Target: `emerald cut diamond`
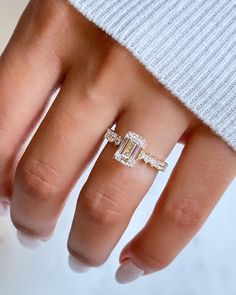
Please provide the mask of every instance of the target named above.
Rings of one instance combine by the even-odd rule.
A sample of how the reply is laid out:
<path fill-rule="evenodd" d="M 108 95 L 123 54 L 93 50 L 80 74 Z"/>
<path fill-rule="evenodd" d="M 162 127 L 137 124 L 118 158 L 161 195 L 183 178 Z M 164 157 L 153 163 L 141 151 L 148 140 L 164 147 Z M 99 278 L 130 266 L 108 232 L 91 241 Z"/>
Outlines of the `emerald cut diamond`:
<path fill-rule="evenodd" d="M 134 167 L 135 164 L 138 159 L 139 155 L 142 150 L 146 148 L 147 143 L 146 140 L 139 135 L 133 132 L 129 131 L 125 136 L 121 142 L 114 156 L 115 159 L 125 165 L 129 167 Z"/>

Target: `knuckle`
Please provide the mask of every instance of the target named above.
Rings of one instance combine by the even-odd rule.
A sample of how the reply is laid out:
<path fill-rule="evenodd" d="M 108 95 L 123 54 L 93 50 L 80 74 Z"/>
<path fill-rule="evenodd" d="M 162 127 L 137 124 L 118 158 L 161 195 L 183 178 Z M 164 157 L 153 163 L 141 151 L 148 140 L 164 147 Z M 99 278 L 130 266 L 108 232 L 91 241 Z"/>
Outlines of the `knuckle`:
<path fill-rule="evenodd" d="M 32 58 L 31 55 L 37 51 L 41 53 L 46 60 L 52 62 L 52 57 L 55 64 L 55 66 L 61 66 L 60 61 L 61 55 L 65 52 L 61 45 L 62 36 L 65 38 L 69 38 L 68 29 L 71 24 L 71 19 L 69 9 L 65 9 L 69 6 L 65 4 L 65 8 L 60 6 L 63 5 L 63 1 L 34 0 L 32 0 L 27 7 L 20 20 L 17 29 L 20 30 L 23 28 L 25 33 L 19 42 L 26 44 L 28 49 L 23 58 L 28 58 L 30 63 Z M 59 22 L 65 24 L 61 27 L 54 24 Z M 69 42 L 65 42 L 66 46 L 70 44 Z M 45 15 L 47 15 L 47 21 L 45 21 Z M 53 64 L 51 62 L 51 67 Z"/>
<path fill-rule="evenodd" d="M 120 217 L 123 217 L 125 212 L 118 201 L 119 197 L 118 198 L 110 192 L 100 191 L 89 188 L 82 191 L 80 199 L 83 208 L 89 216 L 91 220 L 100 224 L 116 224 L 120 219 Z"/>
<path fill-rule="evenodd" d="M 52 1 L 44 0 L 34 0 L 29 3 L 28 10 L 27 8 L 24 15 L 23 13 L 23 17 L 25 16 L 27 17 L 22 20 L 26 22 L 31 25 L 27 27 L 30 27 L 28 28 L 29 32 L 41 34 L 44 36 L 49 33 L 50 33 L 52 29 L 57 31 L 55 32 L 59 32 L 55 26 L 53 26 L 53 21 L 57 20 L 57 18 L 58 10 L 56 9 L 52 10 Z M 46 23 L 45 21 L 45 13 L 49 17 Z M 63 14 L 60 15 L 63 17 Z"/>
<path fill-rule="evenodd" d="M 165 207 L 163 211 L 166 218 L 172 223 L 179 227 L 184 228 L 198 228 L 201 224 L 203 220 L 203 211 L 198 201 L 193 199 L 189 199 L 185 198 L 186 199 L 181 199 L 169 201 Z"/>
<path fill-rule="evenodd" d="M 52 197 L 57 196 L 58 192 L 58 185 L 59 181 L 58 174 L 54 169 L 47 164 L 43 162 L 36 160 L 31 160 L 25 164 L 21 165 L 17 170 L 17 175 L 20 182 L 21 187 L 25 193 L 32 198 L 39 200 L 47 200 Z"/>

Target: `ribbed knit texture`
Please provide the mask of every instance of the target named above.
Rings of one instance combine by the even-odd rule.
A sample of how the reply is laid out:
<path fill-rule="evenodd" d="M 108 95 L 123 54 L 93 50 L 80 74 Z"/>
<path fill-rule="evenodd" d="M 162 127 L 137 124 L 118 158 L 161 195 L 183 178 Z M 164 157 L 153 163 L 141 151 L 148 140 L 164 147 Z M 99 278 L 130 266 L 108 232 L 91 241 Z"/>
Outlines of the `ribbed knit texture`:
<path fill-rule="evenodd" d="M 236 152 L 236 0 L 69 0 L 80 12 L 126 48 L 174 95 L 217 134 L 222 137 Z"/>

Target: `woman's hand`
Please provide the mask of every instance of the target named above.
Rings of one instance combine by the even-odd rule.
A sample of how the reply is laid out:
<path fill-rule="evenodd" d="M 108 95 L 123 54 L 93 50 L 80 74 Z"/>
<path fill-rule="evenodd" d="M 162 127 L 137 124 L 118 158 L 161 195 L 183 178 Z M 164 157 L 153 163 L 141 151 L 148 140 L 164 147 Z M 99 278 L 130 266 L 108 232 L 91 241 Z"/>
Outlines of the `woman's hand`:
<path fill-rule="evenodd" d="M 236 157 L 231 148 L 202 123 L 168 91 L 124 48 L 76 11 L 64 0 L 31 0 L 0 60 L 0 116 L 1 194 L 4 205 L 11 200 L 11 217 L 16 228 L 26 237 L 41 240 L 47 239 L 52 233 L 65 202 L 76 181 L 98 150 L 107 127 L 116 123 L 116 131 L 123 136 L 129 129 L 142 135 L 149 141 L 148 151 L 164 160 L 178 142 L 184 143 L 185 147 L 179 160 L 147 224 L 123 250 L 120 257 L 121 266 L 117 273 L 117 280 L 124 283 L 146 274 L 162 269 L 170 263 L 199 229 L 235 175 L 236 167 Z M 139 161 L 134 168 L 128 168 L 112 159 L 116 148 L 109 143 L 99 157 L 88 179 L 80 193 L 74 218 L 68 241 L 69 252 L 76 259 L 70 258 L 70 262 L 78 261 L 83 266 L 98 266 L 105 262 L 126 228 L 133 213 L 150 187 L 157 173 L 156 170 Z M 60 86 L 59 93 L 25 151 L 23 144 L 36 124 L 42 116 L 51 94 Z"/>

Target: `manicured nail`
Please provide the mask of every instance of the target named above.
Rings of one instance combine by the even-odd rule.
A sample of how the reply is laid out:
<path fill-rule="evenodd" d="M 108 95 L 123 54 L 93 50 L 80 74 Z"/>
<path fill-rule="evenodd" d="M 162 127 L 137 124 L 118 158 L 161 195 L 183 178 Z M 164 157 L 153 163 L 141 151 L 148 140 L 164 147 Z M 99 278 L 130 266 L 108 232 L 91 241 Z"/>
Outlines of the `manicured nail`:
<path fill-rule="evenodd" d="M 40 239 L 44 242 L 48 242 L 47 241 L 52 238 L 53 234 L 52 232 L 51 234 Z"/>
<path fill-rule="evenodd" d="M 69 254 L 68 261 L 70 268 L 75 272 L 79 273 L 83 273 L 89 270 L 91 268 L 88 265 L 80 261 Z"/>
<path fill-rule="evenodd" d="M 136 266 L 130 259 L 128 259 L 122 263 L 118 269 L 115 276 L 117 282 L 123 284 L 128 283 L 137 279 L 144 274 L 144 271 Z"/>
<path fill-rule="evenodd" d="M 18 230 L 17 231 L 17 236 L 19 241 L 21 245 L 30 249 L 34 249 L 38 247 L 39 247 L 42 242 L 43 241 L 37 238 L 35 238 L 22 232 Z"/>
<path fill-rule="evenodd" d="M 0 216 L 7 216 L 9 214 L 10 208 L 10 202 L 6 201 L 1 198 L 0 201 Z"/>

